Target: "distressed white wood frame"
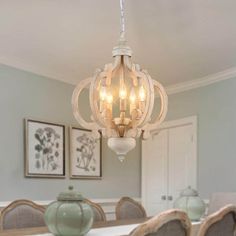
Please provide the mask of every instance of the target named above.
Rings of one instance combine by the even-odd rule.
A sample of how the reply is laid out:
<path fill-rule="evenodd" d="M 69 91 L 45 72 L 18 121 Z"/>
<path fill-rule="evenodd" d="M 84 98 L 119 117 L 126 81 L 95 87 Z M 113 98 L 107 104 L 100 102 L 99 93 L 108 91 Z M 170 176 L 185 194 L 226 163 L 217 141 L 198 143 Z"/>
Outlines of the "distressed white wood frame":
<path fill-rule="evenodd" d="M 101 131 L 104 137 L 110 138 L 111 137 L 117 137 L 117 132 L 118 128 L 114 121 L 114 117 L 111 118 L 111 120 L 105 120 L 100 113 L 98 106 L 98 87 L 102 78 L 106 77 L 106 84 L 109 85 L 111 84 L 112 76 L 115 70 L 121 66 L 121 56 L 124 57 L 124 61 L 125 65 L 130 71 L 131 76 L 134 85 L 137 84 L 137 77 L 141 78 L 143 82 L 146 89 L 147 95 L 147 99 L 145 105 L 144 111 L 139 120 L 133 120 L 128 117 L 131 121 L 131 122 L 125 135 L 125 137 L 130 137 L 135 138 L 140 137 L 143 131 L 143 138 L 146 139 L 150 136 L 150 130 L 158 127 L 162 123 L 166 116 L 168 107 L 168 98 L 165 90 L 163 86 L 156 80 L 152 80 L 149 74 L 145 70 L 141 70 L 139 65 L 131 63 L 129 55 L 116 55 L 114 64 L 107 64 L 103 71 L 98 69 L 95 73 L 94 77 L 83 80 L 79 82 L 74 91 L 72 97 L 72 101 L 73 113 L 76 119 L 81 126 L 87 129 L 91 129 L 94 134 L 98 139 L 99 135 L 99 131 Z M 90 83 L 90 105 L 92 113 L 91 122 L 88 122 L 84 120 L 79 109 L 79 97 L 81 93 Z M 150 119 L 152 114 L 154 103 L 155 95 L 155 91 L 157 92 L 160 98 L 161 102 L 160 114 L 156 117 L 152 123 L 150 123 Z"/>

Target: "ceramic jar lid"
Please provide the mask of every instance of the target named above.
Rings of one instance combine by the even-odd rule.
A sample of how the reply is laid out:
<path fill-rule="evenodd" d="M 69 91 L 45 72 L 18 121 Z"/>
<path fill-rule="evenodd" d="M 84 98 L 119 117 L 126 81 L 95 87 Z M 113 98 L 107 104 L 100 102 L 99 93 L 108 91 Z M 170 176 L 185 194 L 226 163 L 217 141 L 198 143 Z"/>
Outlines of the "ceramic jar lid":
<path fill-rule="evenodd" d="M 57 198 L 58 201 L 83 201 L 84 199 L 82 195 L 78 192 L 77 191 L 73 191 L 74 187 L 73 189 L 73 186 L 69 186 L 67 191 L 63 192 L 60 193 Z"/>
<path fill-rule="evenodd" d="M 198 196 L 198 192 L 195 190 L 190 187 L 192 186 L 187 186 L 189 187 L 185 189 L 181 192 L 180 196 L 183 197 L 194 197 Z"/>

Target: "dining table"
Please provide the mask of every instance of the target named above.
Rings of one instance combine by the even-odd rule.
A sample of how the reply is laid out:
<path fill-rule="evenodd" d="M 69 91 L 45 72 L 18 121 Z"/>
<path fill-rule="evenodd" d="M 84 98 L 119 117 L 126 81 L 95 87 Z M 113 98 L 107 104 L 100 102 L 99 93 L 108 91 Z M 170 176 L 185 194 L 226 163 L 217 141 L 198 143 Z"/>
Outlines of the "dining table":
<path fill-rule="evenodd" d="M 94 223 L 92 229 L 85 235 L 88 236 L 124 236 L 129 235 L 130 232 L 139 225 L 149 219 L 147 218 L 142 218 L 138 219 L 118 220 L 112 220 L 104 222 L 96 222 Z M 47 227 L 35 227 L 33 228 L 26 228 L 16 229 L 4 230 L 0 231 L 0 236 L 54 236 L 49 231 Z M 191 236 L 197 236 L 197 233 L 201 224 L 201 222 L 192 222 L 192 225 Z"/>

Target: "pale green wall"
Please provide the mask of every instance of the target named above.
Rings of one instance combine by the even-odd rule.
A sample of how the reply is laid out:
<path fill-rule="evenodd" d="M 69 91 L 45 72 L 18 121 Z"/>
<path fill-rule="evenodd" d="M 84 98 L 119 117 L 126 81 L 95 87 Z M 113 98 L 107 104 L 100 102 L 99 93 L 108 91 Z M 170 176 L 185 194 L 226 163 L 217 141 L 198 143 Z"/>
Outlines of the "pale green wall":
<path fill-rule="evenodd" d="M 194 115 L 198 115 L 198 180 L 199 192 L 203 197 L 208 198 L 212 192 L 227 191 L 232 191 L 236 192 L 236 79 L 234 78 L 228 80 L 216 83 L 208 86 L 169 96 L 169 109 L 167 119 L 172 120 Z"/>
<path fill-rule="evenodd" d="M 67 188 L 68 184 L 72 184 L 86 196 L 92 198 L 118 198 L 124 195 L 136 197 L 140 197 L 140 145 L 137 145 L 136 149 L 129 153 L 126 160 L 123 164 L 119 162 L 115 155 L 106 147 L 106 140 L 103 144 L 103 176 L 102 180 L 69 180 L 68 175 L 68 152 L 66 153 L 67 167 L 67 177 L 65 180 L 49 179 L 24 178 L 24 150 L 23 127 L 23 119 L 28 117 L 62 123 L 69 125 L 78 125 L 73 117 L 70 102 L 72 93 L 74 86 L 64 83 L 42 77 L 37 75 L 12 68 L 6 66 L 0 65 L 0 190 L 0 201 L 4 201 L 13 200 L 19 198 L 29 198 L 35 200 L 50 200 L 55 198 L 59 192 Z M 84 103 L 85 113 L 88 107 Z M 68 142 L 66 146 L 68 150 Z"/>
<path fill-rule="evenodd" d="M 71 183 L 89 198 L 116 198 L 124 195 L 128 195 L 136 197 L 140 197 L 140 178 L 141 174 L 140 163 L 140 145 L 128 155 L 125 163 L 121 164 L 110 150 L 103 143 L 103 180 L 69 180 L 68 176 L 65 180 L 47 179 L 32 179 L 24 178 L 23 169 L 24 164 L 23 141 L 23 118 L 30 117 L 68 124 L 77 125 L 72 115 L 70 102 L 73 86 L 5 66 L 0 66 L 0 179 L 0 186 L 2 190 L 0 194 L 0 201 L 12 200 L 18 198 L 30 198 L 36 200 L 43 200 L 54 199 L 58 192 L 65 189 Z M 198 185 L 201 196 L 208 198 L 211 192 L 222 191 L 236 191 L 235 179 L 236 173 L 236 78 L 224 81 L 208 86 L 169 96 L 169 109 L 167 119 L 172 120 L 194 115 L 198 115 Z M 85 113 L 88 106 L 85 106 Z"/>

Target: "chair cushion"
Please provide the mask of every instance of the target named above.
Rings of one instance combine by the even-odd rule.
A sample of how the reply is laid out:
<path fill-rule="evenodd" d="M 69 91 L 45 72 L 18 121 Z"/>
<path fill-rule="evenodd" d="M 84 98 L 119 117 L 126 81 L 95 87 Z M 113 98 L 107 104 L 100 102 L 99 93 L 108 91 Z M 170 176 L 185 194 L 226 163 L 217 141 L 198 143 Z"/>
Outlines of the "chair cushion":
<path fill-rule="evenodd" d="M 180 221 L 176 220 L 172 221 L 171 221 L 163 225 L 158 231 L 158 232 L 150 234 L 144 235 L 147 236 L 186 236 L 186 231 L 183 227 Z"/>
<path fill-rule="evenodd" d="M 234 217 L 233 213 L 228 213 L 230 214 L 225 215 L 223 219 L 221 221 L 217 222 L 211 226 L 209 228 L 206 233 L 206 236 L 234 236 L 234 232 L 235 226 L 236 226 Z"/>
<path fill-rule="evenodd" d="M 145 215 L 143 211 L 139 206 L 132 203 L 133 202 L 125 201 L 127 202 L 123 202 L 123 203 L 120 207 L 119 216 L 120 214 L 120 219 L 130 219 L 141 218 L 145 217 Z"/>

